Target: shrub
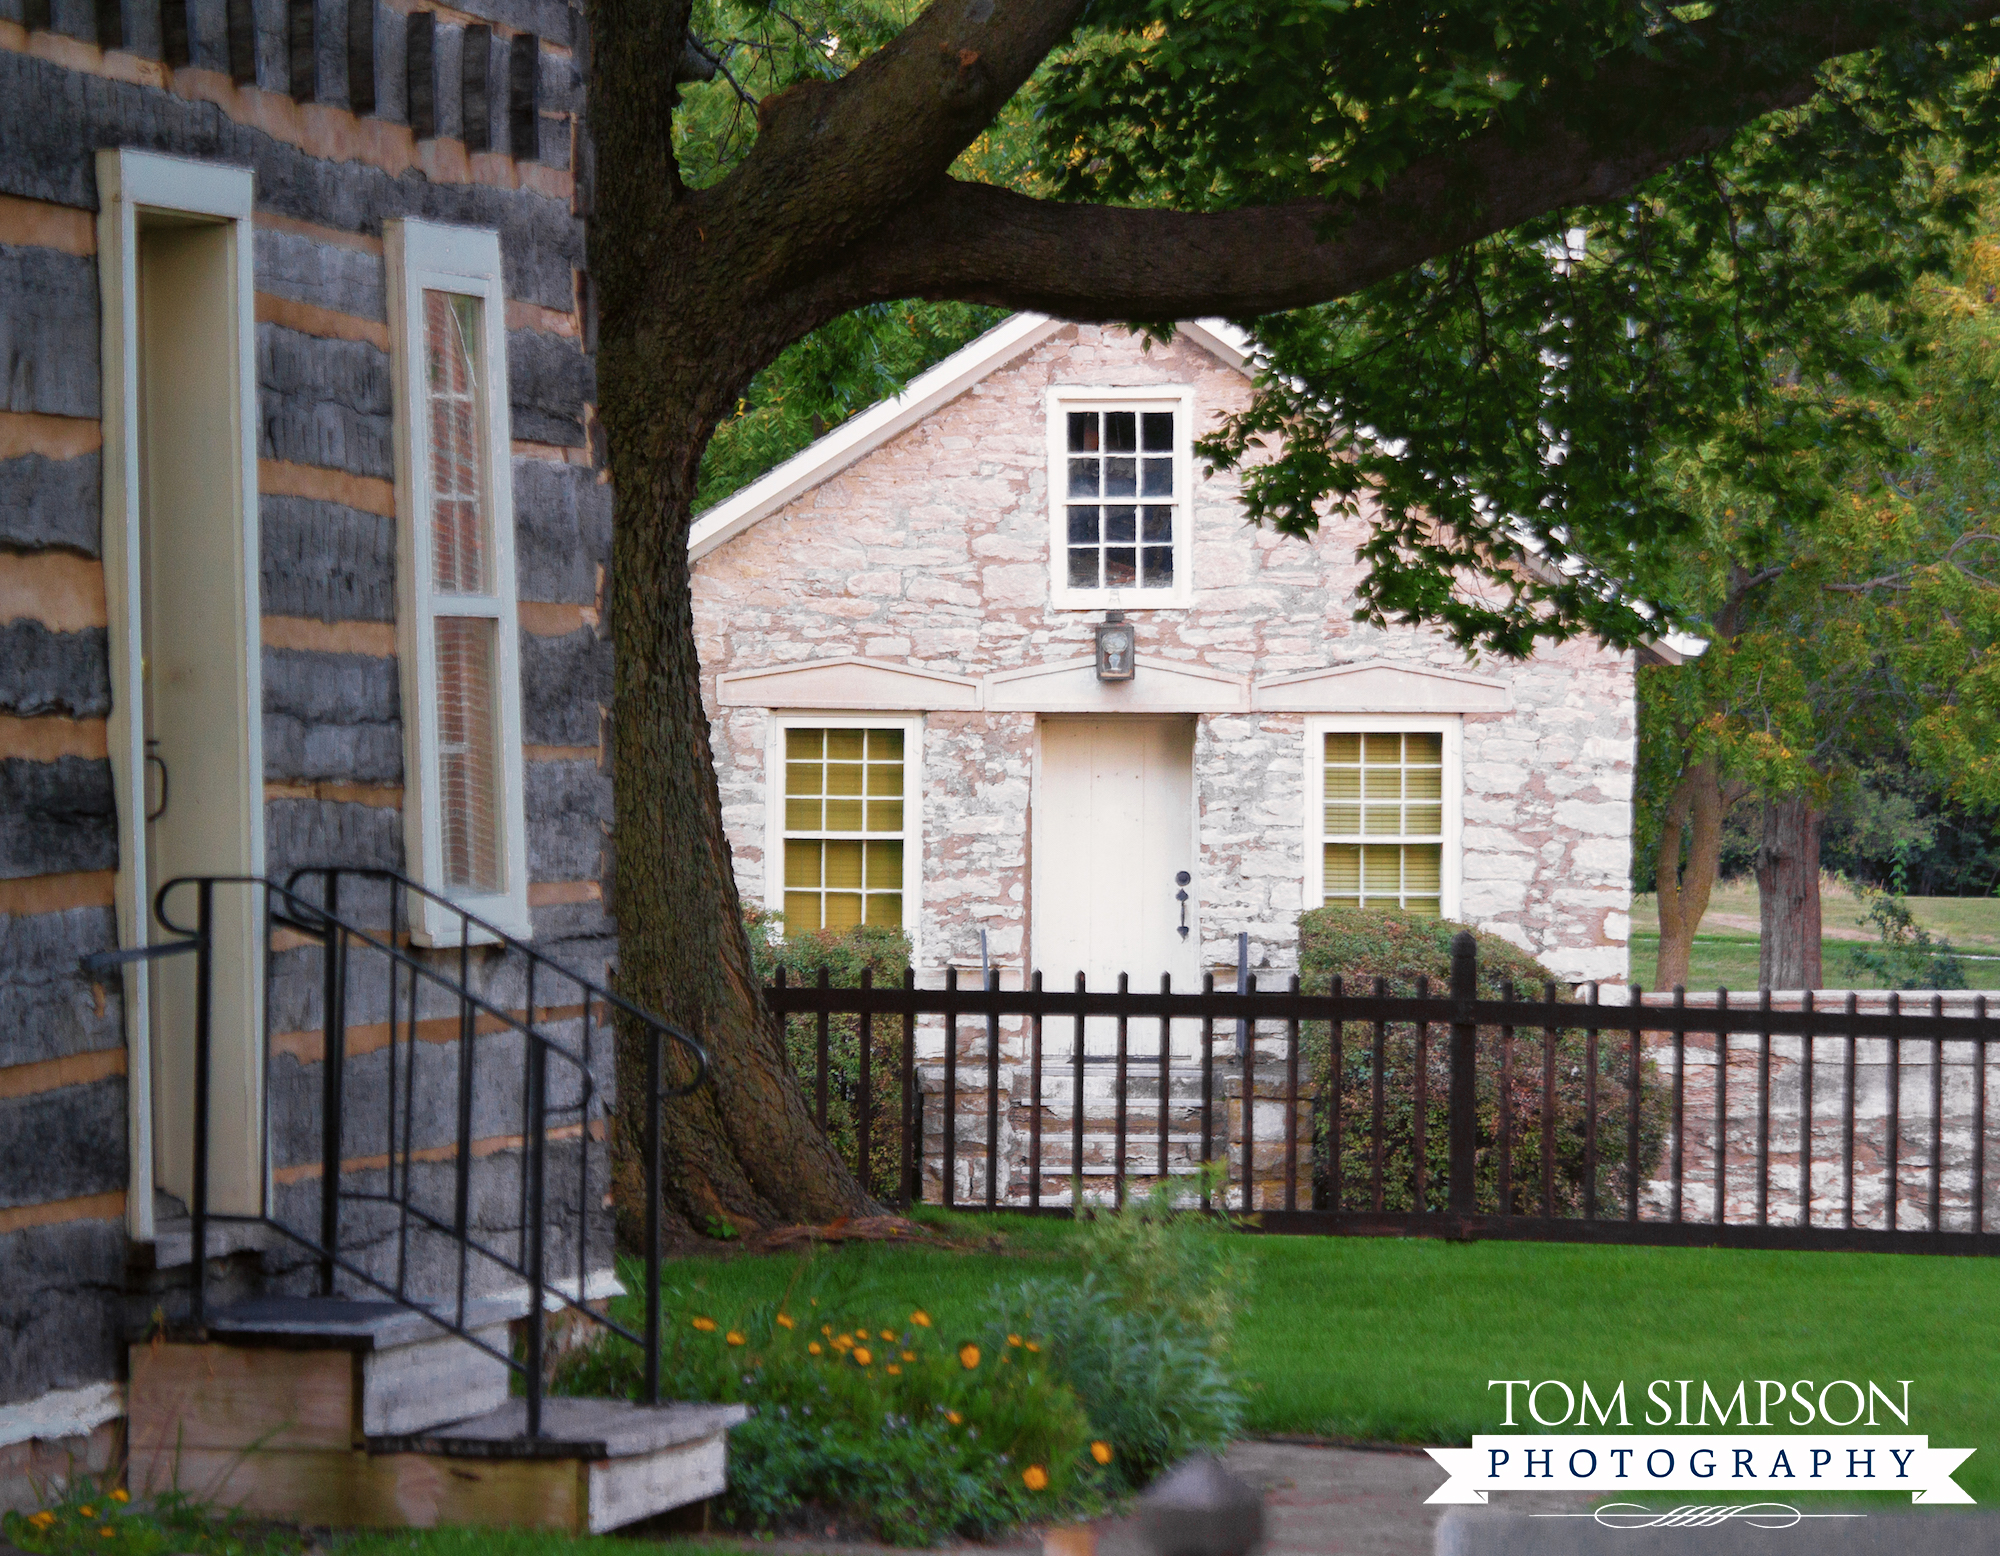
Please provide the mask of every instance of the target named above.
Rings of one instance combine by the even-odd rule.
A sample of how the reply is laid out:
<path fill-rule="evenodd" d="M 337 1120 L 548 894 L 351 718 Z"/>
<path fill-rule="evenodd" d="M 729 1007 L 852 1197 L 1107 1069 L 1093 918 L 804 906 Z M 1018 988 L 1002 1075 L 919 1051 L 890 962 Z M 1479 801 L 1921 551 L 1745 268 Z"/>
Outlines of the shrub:
<path fill-rule="evenodd" d="M 113 1478 L 82 1475 L 74 1477 L 41 1508 L 31 1513 L 10 1511 L 0 1516 L 0 1538 L 36 1556 L 166 1556 L 170 1553 L 194 1553 L 198 1556 L 292 1556 L 310 1543 L 298 1530 L 247 1518 L 232 1510 L 215 1508 L 190 1491 L 170 1491 L 135 1503 Z"/>
<path fill-rule="evenodd" d="M 882 926 L 789 933 L 778 939 L 779 916 L 754 909 L 745 915 L 756 974 L 767 985 L 782 967 L 789 983 L 814 983 L 824 968 L 833 987 L 857 988 L 866 969 L 876 985 L 899 986 L 911 964 L 912 946 L 902 929 Z M 884 1195 L 897 1193 L 900 1169 L 901 1025 L 876 1021 L 870 1043 L 871 1140 L 864 1187 Z M 836 1014 L 829 1019 L 827 1136 L 845 1162 L 859 1163 L 860 1065 L 860 1018 Z M 814 1098 L 818 1071 L 816 1019 L 796 1016 L 785 1022 L 786 1053 L 809 1098 Z"/>
<path fill-rule="evenodd" d="M 1449 1029 L 1433 1027 L 1421 1044 L 1415 1026 L 1393 1025 L 1384 1037 L 1381 1194 L 1385 1211 L 1445 1210 L 1449 1183 Z M 1435 996 L 1449 993 L 1451 942 L 1464 924 L 1387 912 L 1322 907 L 1300 916 L 1301 984 L 1319 993 L 1339 974 L 1348 993 L 1370 994 L 1380 978 L 1388 995 L 1413 996 L 1424 978 Z M 1323 1208 L 1371 1209 L 1375 1204 L 1373 1025 L 1353 1024 L 1343 1028 L 1340 1073 L 1317 1104 L 1315 1204 Z M 1553 1209 L 1557 1215 L 1580 1215 L 1585 1203 L 1590 1052 L 1585 1034 L 1565 1030 L 1554 1043 Z M 1511 1212 L 1540 1213 L 1542 1188 L 1543 1032 L 1536 1028 L 1516 1031 L 1509 1094 L 1513 1138 Z M 1596 1052 L 1598 1213 L 1614 1215 L 1625 1202 L 1630 1050 L 1623 1034 L 1601 1036 Z M 1495 1027 L 1478 1033 L 1476 1203 L 1481 1211 L 1500 1211 L 1498 1146 L 1503 1034 Z M 1496 936 L 1477 932 L 1480 998 L 1501 999 L 1509 982 L 1520 998 L 1541 998 L 1554 979 L 1536 959 Z M 1659 1158 L 1670 1124 L 1670 1092 L 1650 1060 L 1641 1060 L 1638 1158 L 1642 1182 Z M 1312 1023 L 1302 1035 L 1302 1064 L 1326 1077 L 1332 1058 L 1328 1024 Z M 1415 1189 L 1416 1087 L 1420 1045 L 1425 1088 L 1422 1204 Z M 1337 1184 L 1331 1169 L 1331 1121 L 1338 1107 L 1341 1153 Z M 1556 984 L 1557 1003 L 1575 1006 L 1574 996 Z"/>
<path fill-rule="evenodd" d="M 1124 1486 L 1135 1490 L 1194 1451 L 1218 1452 L 1240 1431 L 1245 1400 L 1228 1355 L 1244 1276 L 1223 1217 L 1175 1208 L 1168 1185 L 1119 1212 L 1086 1209 L 1080 1251 L 1088 1273 L 1080 1283 L 1045 1278 L 995 1290 L 990 1337 L 1031 1329 L 1043 1336 L 1057 1372 L 1081 1400 L 1094 1436 L 1113 1449 L 1110 1471 Z"/>
<path fill-rule="evenodd" d="M 1903 896 L 1862 886 L 1856 889 L 1867 910 L 1862 926 L 1874 925 L 1881 941 L 1878 945 L 1849 947 L 1845 954 L 1845 975 L 1856 982 L 1871 980 L 1880 987 L 1899 990 L 1922 989 L 1950 990 L 1967 988 L 1965 966 L 1948 937 L 1934 941 L 1927 930 L 1916 923 Z"/>
<path fill-rule="evenodd" d="M 995 1337 L 941 1334 L 924 1312 L 866 1315 L 796 1292 L 782 1303 L 765 1303 L 731 1316 L 686 1307 L 680 1293 L 667 1315 L 662 1387 L 673 1398 L 750 1403 L 757 1413 L 731 1433 L 730 1485 L 720 1512 L 730 1525 L 780 1528 L 811 1509 L 836 1509 L 892 1543 L 921 1545 L 984 1535 L 1027 1521 L 1078 1515 L 1102 1505 L 1107 1473 L 1096 1460 L 1086 1414 L 1033 1326 Z M 634 1347 L 608 1339 L 580 1346 L 557 1366 L 556 1387 L 564 1393 L 637 1395 L 641 1360 Z"/>

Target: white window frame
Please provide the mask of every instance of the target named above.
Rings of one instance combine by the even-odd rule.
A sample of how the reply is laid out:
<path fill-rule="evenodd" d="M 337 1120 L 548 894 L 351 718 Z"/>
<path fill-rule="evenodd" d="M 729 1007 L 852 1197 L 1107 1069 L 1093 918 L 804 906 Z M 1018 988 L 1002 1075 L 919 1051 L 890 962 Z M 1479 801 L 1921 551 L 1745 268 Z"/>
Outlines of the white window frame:
<path fill-rule="evenodd" d="M 1190 385 L 1124 386 L 1058 385 L 1047 390 L 1045 418 L 1046 425 L 1051 595 L 1052 607 L 1061 610 L 1117 609 L 1127 611 L 1185 608 L 1193 604 L 1194 465 L 1192 451 L 1195 392 Z M 1071 409 L 1153 411 L 1168 409 L 1175 411 L 1175 507 L 1174 582 L 1167 590 L 1130 587 L 1083 589 L 1067 583 L 1067 441 L 1065 412 Z"/>
<path fill-rule="evenodd" d="M 1324 737 L 1331 733 L 1438 733 L 1442 735 L 1441 789 L 1443 803 L 1440 916 L 1457 921 L 1462 910 L 1463 804 L 1462 717 L 1454 714 L 1314 714 L 1306 717 L 1303 755 L 1304 801 L 1304 903 L 1308 909 L 1325 906 L 1324 877 Z"/>
<path fill-rule="evenodd" d="M 506 933 L 524 939 L 532 934 L 528 895 L 509 393 L 501 249 L 497 231 L 393 218 L 385 223 L 391 336 L 398 547 L 397 554 L 398 636 L 405 753 L 404 823 L 407 870 L 421 884 Z M 422 297 L 430 289 L 480 298 L 486 395 L 485 480 L 490 504 L 495 594 L 438 596 L 432 588 L 431 507 Z M 490 894 L 445 888 L 438 771 L 435 619 L 439 616 L 485 616 L 497 623 L 496 684 L 502 890 Z M 462 920 L 447 907 L 427 900 L 413 916 L 412 935 L 421 945 L 459 944 Z M 474 927 L 468 938 L 475 944 L 492 938 Z"/>
<path fill-rule="evenodd" d="M 784 907 L 784 821 L 786 732 L 794 728 L 849 729 L 900 729 L 904 733 L 903 931 L 911 941 L 913 965 L 917 959 L 922 908 L 921 896 L 924 819 L 922 802 L 923 720 L 922 714 L 794 712 L 772 712 L 766 723 L 766 824 L 764 901 L 767 910 L 782 915 Z"/>

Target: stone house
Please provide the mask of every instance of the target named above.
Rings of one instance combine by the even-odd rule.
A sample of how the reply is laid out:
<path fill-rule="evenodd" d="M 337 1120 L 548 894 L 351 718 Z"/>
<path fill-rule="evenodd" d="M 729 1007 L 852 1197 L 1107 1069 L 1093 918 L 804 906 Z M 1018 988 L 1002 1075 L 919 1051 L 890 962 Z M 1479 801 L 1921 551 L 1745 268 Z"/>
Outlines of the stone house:
<path fill-rule="evenodd" d="M 599 624 L 611 506 L 592 436 L 594 392 L 583 221 L 580 4 L 541 0 L 0 0 L 0 1279 L 0 1505 L 29 1504 L 49 1477 L 117 1465 L 129 1416 L 132 1473 L 167 1440 L 223 1461 L 224 1499 L 321 1523 L 529 1517 L 580 1527 L 643 1514 L 720 1484 L 722 1444 L 712 1421 L 577 1478 L 576 1452 L 500 1468 L 440 1471 L 447 1428 L 507 1402 L 506 1330 L 532 1303 L 513 1256 L 474 1259 L 451 1337 L 392 1302 L 254 1309 L 313 1289 L 319 1206 L 350 1202 L 319 1281 L 354 1297 L 412 1246 L 386 1231 L 384 1188 L 457 1229 L 496 1250 L 524 1231 L 523 1018 L 560 1048 L 578 1016 L 539 1015 L 518 981 L 526 946 L 601 982 L 615 942 L 599 884 L 610 789 L 599 742 L 610 650 Z M 174 876 L 285 877 L 308 863 L 395 869 L 423 888 L 383 942 L 408 947 L 407 1009 L 348 964 L 334 1003 L 313 921 L 263 920 L 255 889 L 217 886 L 210 1086 L 201 1094 L 191 1047 L 193 957 L 82 969 L 83 956 L 165 943 L 153 897 Z M 603 1188 L 609 1043 L 568 1072 L 567 1122 L 549 1135 L 548 1175 L 599 1186 L 547 1245 L 579 1303 L 614 1291 Z M 356 1391 L 316 1439 L 277 1395 L 323 1363 L 345 1387 Z M 235 1358 L 252 1379 L 195 1424 L 141 1370 L 185 1366 L 191 1400 Z M 450 1261 L 431 1245 L 394 1269 L 399 1297 L 451 1296 Z M 243 1217 L 194 1256 L 188 1198 L 203 1169 L 211 1210 Z M 207 1328 L 182 1335 L 193 1268 L 212 1285 Z M 479 1022 L 432 1019 L 458 991 L 486 1001 Z M 344 1015 L 344 1064 L 328 1068 L 328 1003 Z M 646 1482 L 614 1510 L 603 1498 L 633 1463 Z M 209 1148 L 198 1170 L 191 1141 L 205 1094 Z M 194 893 L 184 887 L 166 911 L 186 924 Z M 128 1350 L 164 1322 L 170 1345 Z M 488 1476 L 524 1480 L 510 1503 Z M 332 1503 L 299 1500 L 316 1475 Z M 351 1107 L 325 1112 L 338 1077 Z"/>
<path fill-rule="evenodd" d="M 907 928 L 925 978 L 990 960 L 1010 983 L 1034 969 L 1065 987 L 1080 969 L 1098 989 L 1129 973 L 1134 988 L 1194 989 L 1205 971 L 1232 985 L 1241 935 L 1264 986 L 1295 967 L 1298 913 L 1323 902 L 1395 906 L 1467 921 L 1533 952 L 1565 980 L 1626 978 L 1635 727 L 1633 654 L 1575 641 L 1518 663 L 1467 659 L 1432 631 L 1354 622 L 1357 525 L 1332 521 L 1310 543 L 1245 526 L 1233 475 L 1204 473 L 1190 444 L 1251 395 L 1241 343 L 1226 327 L 1195 323 L 1150 348 L 1126 332 L 1018 315 L 698 519 L 691 541 L 695 612 L 723 804 L 744 900 L 783 912 L 788 926 L 884 922 Z"/>

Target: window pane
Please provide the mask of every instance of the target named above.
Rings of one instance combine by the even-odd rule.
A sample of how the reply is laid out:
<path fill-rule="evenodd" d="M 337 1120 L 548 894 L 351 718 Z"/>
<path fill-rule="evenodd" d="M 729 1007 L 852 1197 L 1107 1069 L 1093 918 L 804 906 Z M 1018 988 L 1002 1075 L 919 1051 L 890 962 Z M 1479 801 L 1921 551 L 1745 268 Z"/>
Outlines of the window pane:
<path fill-rule="evenodd" d="M 1433 835 L 1442 833 L 1442 806 L 1437 804 L 1410 804 L 1405 807 L 1405 832 L 1412 835 Z"/>
<path fill-rule="evenodd" d="M 1142 538 L 1148 541 L 1169 542 L 1173 539 L 1173 508 L 1165 506 L 1147 506 L 1142 510 L 1143 524 Z"/>
<path fill-rule="evenodd" d="M 1098 417 L 1096 412 L 1070 412 L 1067 417 L 1068 429 L 1068 448 L 1072 451 L 1084 451 L 1095 452 L 1098 448 Z"/>
<path fill-rule="evenodd" d="M 1084 588 L 1099 588 L 1098 552 L 1095 547 L 1084 548 L 1078 547 L 1069 550 L 1068 582 L 1071 587 Z"/>
<path fill-rule="evenodd" d="M 438 778 L 444 882 L 446 886 L 487 893 L 501 891 L 499 761 L 494 687 L 497 679 L 495 623 L 489 619 L 440 617 L 435 622 L 436 688 L 438 711 Z"/>
<path fill-rule="evenodd" d="M 825 806 L 825 830 L 831 832 L 859 832 L 863 830 L 864 804 L 858 799 L 829 799 Z"/>
<path fill-rule="evenodd" d="M 791 796 L 803 796 L 816 795 L 822 792 L 823 770 L 821 763 L 788 762 L 786 769 L 786 793 Z"/>
<path fill-rule="evenodd" d="M 1103 494 L 1107 497 L 1119 497 L 1130 498 L 1137 493 L 1137 461 L 1127 458 L 1109 458 L 1103 461 Z"/>
<path fill-rule="evenodd" d="M 791 728 L 786 733 L 787 743 L 786 747 L 787 757 L 789 761 L 818 760 L 824 756 L 824 730 L 816 728 Z"/>
<path fill-rule="evenodd" d="M 1136 558 L 1134 550 L 1129 548 L 1106 548 L 1104 555 L 1104 583 L 1106 587 L 1130 586 L 1136 581 Z"/>
<path fill-rule="evenodd" d="M 1441 887 L 1441 844 L 1410 844 L 1402 848 L 1404 889 L 1408 892 L 1436 894 Z"/>
<path fill-rule="evenodd" d="M 865 731 L 854 729 L 828 729 L 826 733 L 826 754 L 829 761 L 859 762 L 863 759 L 865 752 Z"/>
<path fill-rule="evenodd" d="M 1174 412 L 1143 412 L 1142 419 L 1143 445 L 1146 451 L 1162 451 L 1171 452 L 1173 448 L 1173 430 Z"/>
<path fill-rule="evenodd" d="M 900 888 L 903 878 L 903 844 L 899 841 L 872 842 L 865 843 L 866 888 L 871 891 Z"/>
<path fill-rule="evenodd" d="M 1346 844 L 1328 844 L 1324 851 L 1324 890 L 1328 897 L 1343 896 L 1351 898 L 1358 894 L 1360 885 L 1360 849 L 1358 845 Z"/>
<path fill-rule="evenodd" d="M 1170 546 L 1145 547 L 1142 553 L 1142 570 L 1141 587 L 1158 588 L 1171 587 L 1173 580 L 1173 552 Z"/>
<path fill-rule="evenodd" d="M 828 892 L 825 897 L 824 918 L 824 927 L 830 930 L 843 930 L 855 927 L 862 922 L 862 896 L 858 893 L 842 893 Z"/>
<path fill-rule="evenodd" d="M 1361 809 L 1358 805 L 1346 804 L 1329 804 L 1325 811 L 1325 832 L 1331 836 L 1345 836 L 1360 832 Z"/>
<path fill-rule="evenodd" d="M 1365 796 L 1372 800 L 1401 798 L 1401 775 L 1399 770 L 1392 768 L 1385 770 L 1372 767 L 1365 771 Z"/>
<path fill-rule="evenodd" d="M 481 299 L 427 289 L 423 294 L 430 471 L 432 588 L 442 594 L 488 594 L 492 592 L 490 547 L 487 538 L 485 432 L 482 410 L 483 386 L 480 361 Z"/>
<path fill-rule="evenodd" d="M 1385 806 L 1369 805 L 1365 811 L 1364 832 L 1371 835 L 1394 835 L 1402 832 L 1402 812 L 1400 806 L 1392 805 Z"/>
<path fill-rule="evenodd" d="M 1143 461 L 1143 475 L 1142 494 L 1150 496 L 1171 496 L 1173 492 L 1173 463 L 1171 459 L 1148 459 Z"/>
<path fill-rule="evenodd" d="M 1068 496 L 1097 496 L 1099 491 L 1098 481 L 1101 461 L 1094 459 L 1082 459 L 1074 458 L 1068 461 Z"/>
<path fill-rule="evenodd" d="M 1406 760 L 1412 764 L 1439 765 L 1442 758 L 1442 735 L 1436 732 L 1410 734 L 1406 738 Z"/>
<path fill-rule="evenodd" d="M 1107 452 L 1128 453 L 1136 452 L 1136 412 L 1104 412 L 1104 446 Z"/>
<path fill-rule="evenodd" d="M 862 794 L 864 786 L 864 765 L 860 762 L 830 762 L 826 766 L 826 792 L 830 795 L 849 796 Z"/>
<path fill-rule="evenodd" d="M 784 917 L 787 931 L 793 934 L 822 928 L 820 907 L 821 899 L 818 893 L 801 893 L 787 892 L 784 896 Z"/>
<path fill-rule="evenodd" d="M 1328 763 L 1359 764 L 1360 759 L 1360 736 L 1354 733 L 1330 733 L 1325 736 L 1325 758 Z"/>
<path fill-rule="evenodd" d="M 863 884 L 863 844 L 858 841 L 829 841 L 824 844 L 824 881 L 828 888 L 859 889 Z"/>
<path fill-rule="evenodd" d="M 822 829 L 822 808 L 819 799 L 792 799 L 785 801 L 785 825 L 788 831 L 818 831 Z"/>
<path fill-rule="evenodd" d="M 904 791 L 904 780 L 899 751 L 893 760 L 874 759 L 870 761 L 866 769 L 866 792 L 873 796 L 901 796 Z M 871 739 L 871 756 L 874 755 L 874 743 Z"/>
<path fill-rule="evenodd" d="M 867 803 L 867 830 L 872 833 L 889 832 L 901 832 L 903 824 L 903 801 L 897 800 L 872 800 Z"/>
<path fill-rule="evenodd" d="M 1442 774 L 1440 768 L 1419 767 L 1407 770 L 1405 777 L 1405 795 L 1413 799 L 1440 799 L 1442 794 Z"/>
<path fill-rule="evenodd" d="M 1328 767 L 1325 779 L 1325 798 L 1332 800 L 1359 800 L 1361 792 L 1361 775 L 1358 768 L 1346 768 Z"/>
<path fill-rule="evenodd" d="M 904 750 L 904 732 L 900 729 L 873 729 L 865 732 L 867 757 L 872 762 L 890 761 L 901 762 Z M 870 792 L 881 792 L 871 787 Z"/>
<path fill-rule="evenodd" d="M 1093 545 L 1098 541 L 1098 509 L 1093 506 L 1073 506 L 1068 509 L 1068 539 L 1071 543 Z"/>
<path fill-rule="evenodd" d="M 821 884 L 822 844 L 817 841 L 786 839 L 784 851 L 784 885 L 788 888 L 818 888 Z"/>
<path fill-rule="evenodd" d="M 1440 899 L 1435 897 L 1406 897 L 1403 906 L 1405 912 L 1414 917 L 1431 918 L 1441 917 L 1441 906 Z"/>
<path fill-rule="evenodd" d="M 1137 537 L 1137 509 L 1127 506 L 1108 506 L 1103 510 L 1104 540 L 1108 543 L 1131 544 Z"/>
<path fill-rule="evenodd" d="M 1392 847 L 1367 847 L 1362 849 L 1362 877 L 1365 892 L 1370 896 L 1385 895 L 1393 897 L 1400 894 L 1401 880 L 1401 849 Z"/>
<path fill-rule="evenodd" d="M 890 893 L 871 893 L 866 897 L 866 922 L 870 925 L 880 925 L 890 927 L 900 927 L 902 923 L 902 897 L 900 892 Z"/>

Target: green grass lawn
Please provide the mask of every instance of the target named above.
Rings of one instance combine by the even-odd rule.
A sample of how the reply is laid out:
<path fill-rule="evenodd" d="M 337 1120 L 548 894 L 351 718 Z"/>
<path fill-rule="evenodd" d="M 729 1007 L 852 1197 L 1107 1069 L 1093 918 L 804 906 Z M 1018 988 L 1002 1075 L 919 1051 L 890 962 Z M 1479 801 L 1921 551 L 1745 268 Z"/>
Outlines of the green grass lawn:
<path fill-rule="evenodd" d="M 1688 989 L 1709 991 L 1719 987 L 1753 992 L 1758 986 L 1759 959 L 1758 902 L 1754 882 L 1732 881 L 1717 886 L 1691 952 Z M 2000 898 L 1913 897 L 1906 899 L 1916 921 L 1935 936 L 1950 940 L 1955 949 L 1978 956 L 2000 957 Z M 1827 933 L 1821 942 L 1826 987 L 1875 987 L 1873 980 L 1852 978 L 1846 971 L 1845 949 L 1874 942 L 1875 936 L 1858 923 L 1864 914 L 1853 895 L 1829 883 L 1823 887 L 1822 919 Z M 1659 943 L 1656 898 L 1651 894 L 1635 895 L 1632 914 L 1631 977 L 1651 988 Z M 1973 989 L 2000 989 L 2000 961 L 1965 960 L 1966 983 Z"/>
<path fill-rule="evenodd" d="M 1250 1299 L 1239 1333 L 1239 1356 L 1251 1387 L 1249 1426 L 1252 1432 L 1448 1444 L 1501 1428 L 1501 1391 L 1487 1391 L 1488 1378 L 1561 1378 L 1606 1394 L 1623 1378 L 1640 1427 L 1648 1380 L 1703 1378 L 1732 1392 L 1737 1379 L 1911 1380 L 1911 1428 L 1939 1444 L 1979 1448 L 1958 1479 L 1981 1502 L 2000 1498 L 2000 1264 L 1991 1261 L 1890 1255 L 1683 1250 L 1387 1239 L 1244 1236 L 1238 1246 L 1251 1267 Z M 799 1255 L 695 1257 L 667 1264 L 668 1308 L 682 1320 L 700 1310 L 721 1318 L 756 1300 L 818 1292 L 897 1318 L 922 1305 L 946 1334 L 970 1322 L 993 1284 L 1080 1266 L 1068 1250 L 1068 1222 L 930 1212 L 924 1218 L 951 1231 L 963 1250 L 859 1245 L 818 1253 L 803 1269 Z"/>

